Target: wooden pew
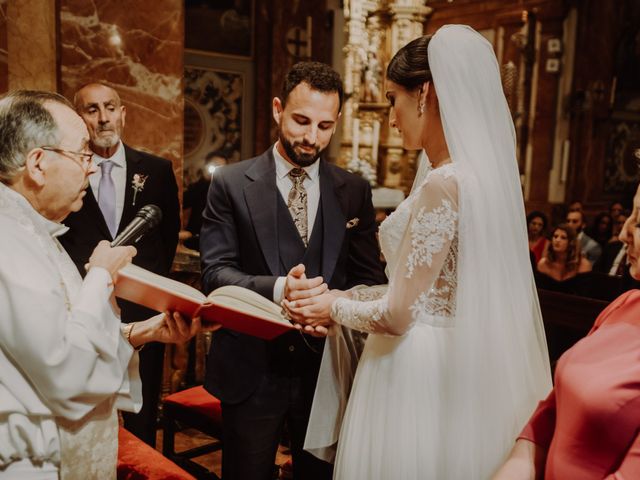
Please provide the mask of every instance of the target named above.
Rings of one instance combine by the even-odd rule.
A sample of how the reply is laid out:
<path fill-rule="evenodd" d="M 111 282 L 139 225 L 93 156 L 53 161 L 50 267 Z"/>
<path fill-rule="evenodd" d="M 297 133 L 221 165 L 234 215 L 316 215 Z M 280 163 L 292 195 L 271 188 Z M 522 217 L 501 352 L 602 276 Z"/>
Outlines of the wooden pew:
<path fill-rule="evenodd" d="M 562 293 L 542 289 L 538 289 L 538 292 L 551 363 L 553 369 L 556 362 L 561 355 L 589 332 L 599 314 L 610 302 L 601 300 Z"/>

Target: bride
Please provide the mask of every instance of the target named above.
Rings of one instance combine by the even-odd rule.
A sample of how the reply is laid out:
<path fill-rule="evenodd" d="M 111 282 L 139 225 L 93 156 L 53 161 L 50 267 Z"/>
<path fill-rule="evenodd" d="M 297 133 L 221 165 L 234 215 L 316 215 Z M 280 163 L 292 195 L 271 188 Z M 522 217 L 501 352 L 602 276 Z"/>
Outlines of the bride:
<path fill-rule="evenodd" d="M 432 167 L 417 177 L 411 194 L 380 227 L 380 242 L 389 267 L 389 287 L 356 288 L 346 292 L 333 291 L 311 298 L 284 303 L 292 319 L 318 332 L 335 323 L 370 334 L 356 372 L 340 433 L 334 473 L 336 479 L 488 479 L 505 458 L 521 425 L 552 387 L 544 334 L 529 258 L 525 215 L 515 154 L 515 134 L 509 110 L 502 90 L 498 65 L 490 43 L 468 26 L 451 25 L 440 28 L 434 35 L 416 39 L 401 49 L 388 65 L 386 95 L 391 104 L 390 126 L 399 129 L 405 148 L 425 150 Z M 325 353 L 306 443 L 308 449 L 327 447 L 335 439 L 340 417 L 324 399 L 338 396 L 340 378 L 349 377 L 335 339 Z"/>

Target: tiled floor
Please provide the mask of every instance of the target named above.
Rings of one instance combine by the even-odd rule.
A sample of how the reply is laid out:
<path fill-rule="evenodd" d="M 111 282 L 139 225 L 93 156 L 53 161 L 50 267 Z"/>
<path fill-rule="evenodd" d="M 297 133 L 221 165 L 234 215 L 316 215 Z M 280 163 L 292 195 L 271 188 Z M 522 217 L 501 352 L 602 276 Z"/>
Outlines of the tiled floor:
<path fill-rule="evenodd" d="M 211 438 L 194 429 L 188 429 L 176 434 L 175 443 L 176 452 L 182 451 L 202 445 L 211 441 Z M 216 452 L 210 453 L 194 459 L 195 461 L 209 470 L 213 471 L 216 475 L 221 476 L 221 467 L 222 455 L 220 450 Z M 276 465 L 280 466 L 286 462 L 290 457 L 288 450 L 284 447 L 280 446 L 279 450 L 276 457 Z M 162 449 L 162 430 L 159 430 L 157 436 L 156 447 L 160 452 Z"/>

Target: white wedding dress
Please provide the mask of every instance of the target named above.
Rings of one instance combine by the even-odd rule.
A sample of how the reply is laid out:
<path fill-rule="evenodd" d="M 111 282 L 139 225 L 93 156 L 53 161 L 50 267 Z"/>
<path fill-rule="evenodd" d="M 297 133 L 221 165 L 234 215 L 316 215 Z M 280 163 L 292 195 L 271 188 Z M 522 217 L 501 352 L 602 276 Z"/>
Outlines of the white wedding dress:
<path fill-rule="evenodd" d="M 457 184 L 454 164 L 447 164 L 430 172 L 423 183 L 380 226 L 380 243 L 388 265 L 391 282 L 388 291 L 379 288 L 354 290 L 351 300 L 339 299 L 334 306 L 332 317 L 344 326 L 373 333 L 368 338 L 357 371 L 341 432 L 335 471 L 335 479 L 402 479 L 409 478 L 446 479 L 442 466 L 446 446 L 442 434 L 446 429 L 448 415 L 454 413 L 447 410 L 447 361 L 453 336 L 456 286 L 457 236 Z M 399 336 L 383 335 L 387 331 L 400 333 L 406 329 L 406 334 Z"/>
<path fill-rule="evenodd" d="M 449 25 L 441 27 L 429 41 L 428 57 L 445 136 L 452 163 L 418 172 L 412 193 L 380 227 L 380 242 L 388 264 L 389 286 L 356 288 L 349 291 L 350 298 L 337 298 L 332 307 L 331 318 L 342 326 L 326 343 L 304 447 L 318 457 L 331 461 L 337 445 L 334 477 L 339 480 L 488 480 L 501 464 L 536 405 L 551 390 L 551 379 L 543 325 L 528 253 L 525 213 L 516 158 L 515 130 L 500 81 L 500 69 L 491 44 L 468 26 Z M 356 362 L 349 341 L 349 328 L 370 333 L 351 384 Z"/>

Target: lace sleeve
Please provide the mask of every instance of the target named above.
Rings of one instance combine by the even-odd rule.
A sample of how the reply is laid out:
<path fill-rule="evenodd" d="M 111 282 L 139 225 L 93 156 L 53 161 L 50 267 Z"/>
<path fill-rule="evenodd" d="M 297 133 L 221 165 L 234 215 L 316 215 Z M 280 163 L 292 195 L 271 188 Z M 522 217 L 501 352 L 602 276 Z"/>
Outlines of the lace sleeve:
<path fill-rule="evenodd" d="M 400 246 L 398 266 L 392 276 L 386 293 L 373 301 L 365 297 L 339 298 L 333 304 L 331 314 L 333 320 L 350 328 L 370 333 L 399 335 L 403 334 L 419 319 L 425 314 L 434 313 L 433 306 L 438 304 L 438 295 L 447 300 L 453 296 L 446 295 L 448 286 L 440 286 L 438 280 L 447 260 L 455 238 L 457 238 L 458 199 L 457 180 L 448 168 L 446 174 L 435 170 L 430 173 L 425 183 L 417 194 L 412 207 L 412 215 Z"/>
<path fill-rule="evenodd" d="M 388 289 L 388 284 L 382 285 L 376 285 L 372 286 L 360 285 L 354 287 L 347 291 L 350 299 L 360 301 L 367 301 L 380 299 L 386 293 Z"/>

